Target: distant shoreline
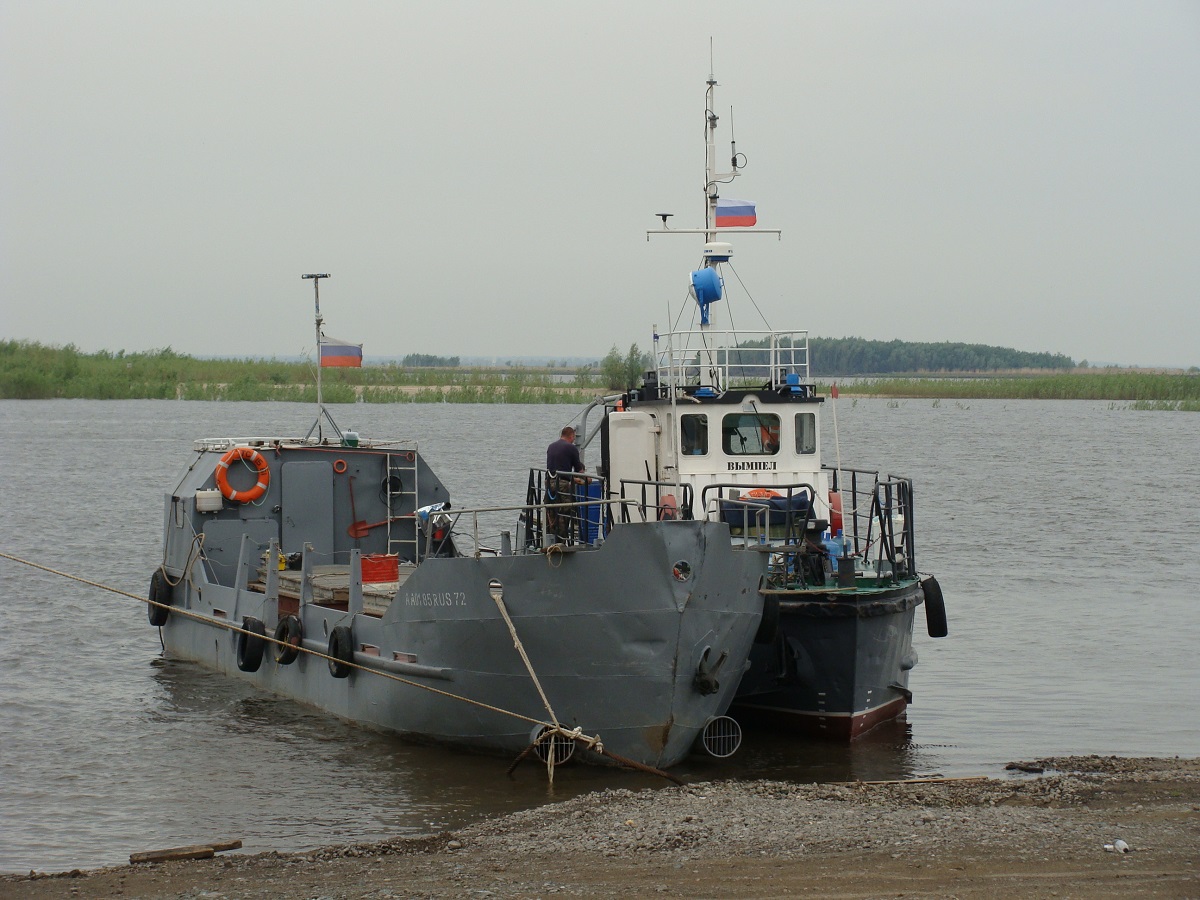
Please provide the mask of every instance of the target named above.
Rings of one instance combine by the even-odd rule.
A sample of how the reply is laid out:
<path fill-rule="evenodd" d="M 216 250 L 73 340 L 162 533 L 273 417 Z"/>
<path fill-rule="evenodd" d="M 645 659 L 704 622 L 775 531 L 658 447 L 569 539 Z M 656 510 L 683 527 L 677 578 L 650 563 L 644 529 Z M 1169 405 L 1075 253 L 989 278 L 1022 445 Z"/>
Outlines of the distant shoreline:
<path fill-rule="evenodd" d="M 893 400 L 930 400 L 934 403 L 990 399 L 1007 400 L 1079 400 L 1108 401 L 1127 409 L 1200 412 L 1200 374 L 1130 373 L 1124 370 L 1119 374 L 1103 373 L 987 376 L 969 373 L 893 378 L 854 377 L 816 382 L 818 392 L 827 397 L 833 382 L 844 400 L 871 398 Z M 481 377 L 471 370 L 462 370 L 460 379 L 456 382 L 407 384 L 349 383 L 337 379 L 323 384 L 323 398 L 327 404 L 364 403 L 384 404 L 408 403 L 582 404 L 615 390 L 571 384 L 529 383 L 522 379 L 506 379 L 499 376 Z M 52 384 L 35 391 L 7 389 L 0 383 L 0 399 L 142 399 L 316 403 L 316 385 L 300 383 L 252 383 L 237 381 L 127 382 L 117 391 L 110 385 L 99 385 L 92 391 L 81 385 Z"/>
<path fill-rule="evenodd" d="M 506 366 L 391 365 L 320 369 L 309 363 L 244 359 L 198 359 L 166 350 L 130 354 L 103 352 L 92 354 L 22 342 L 0 341 L 0 399 L 152 399 L 289 402 L 315 403 L 318 370 L 322 377 L 322 397 L 326 403 L 444 403 L 583 404 L 603 395 L 630 389 L 636 376 L 650 360 L 634 355 L 622 365 L 577 368 Z M 978 399 L 1077 399 L 1124 403 L 1135 409 L 1200 411 L 1200 368 L 1178 370 L 1068 367 L 922 371 L 904 374 L 813 375 L 818 393 L 828 395 L 834 382 L 846 398 L 868 397 L 962 401 Z M 734 383 L 730 387 L 756 388 L 762 385 Z M 847 365 L 869 367 L 869 360 Z"/>

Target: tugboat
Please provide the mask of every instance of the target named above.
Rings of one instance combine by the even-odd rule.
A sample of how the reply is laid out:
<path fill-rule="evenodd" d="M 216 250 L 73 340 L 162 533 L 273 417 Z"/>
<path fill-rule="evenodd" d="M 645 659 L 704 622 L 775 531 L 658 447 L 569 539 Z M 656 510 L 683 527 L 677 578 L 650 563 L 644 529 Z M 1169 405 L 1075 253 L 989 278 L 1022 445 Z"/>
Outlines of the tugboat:
<path fill-rule="evenodd" d="M 732 233 L 780 234 L 778 230 L 758 228 L 755 203 L 722 197 L 721 188 L 741 175 L 746 160 L 732 141 L 729 172 L 718 172 L 713 76 L 707 80 L 706 129 L 705 226 L 698 229 L 669 228 L 667 213 L 648 235 L 698 235 L 704 240 L 700 267 L 691 273 L 688 288 L 692 328 L 653 335 L 654 361 L 639 385 L 606 402 L 598 429 L 602 459 L 599 469 L 617 509 L 654 510 L 653 517 L 699 521 L 728 527 L 735 554 L 762 558 L 766 569 L 746 585 L 764 601 L 764 620 L 735 697 L 734 710 L 742 717 L 847 742 L 904 713 L 910 701 L 909 673 L 918 660 L 911 641 L 916 607 L 925 603 L 929 634 L 939 638 L 947 633 L 945 607 L 937 580 L 917 572 L 913 485 L 908 478 L 826 463 L 825 401 L 812 378 L 807 331 L 737 331 L 715 325 L 725 296 L 733 247 L 725 238 Z M 836 437 L 836 385 L 830 398 Z"/>
<path fill-rule="evenodd" d="M 753 587 L 767 575 L 768 555 L 740 552 L 724 521 L 661 518 L 646 503 L 606 500 L 607 488 L 597 476 L 579 474 L 573 486 L 585 500 L 571 502 L 537 489 L 507 508 L 459 509 L 414 439 L 370 439 L 339 429 L 322 400 L 318 367 L 318 417 L 308 435 L 200 439 L 179 482 L 165 496 L 162 564 L 152 573 L 147 608 L 168 656 L 190 660 L 364 725 L 426 741 L 510 754 L 534 752 L 550 765 L 575 758 L 661 768 L 676 765 L 697 745 L 717 757 L 729 756 L 740 744 L 741 728 L 726 713 L 763 617 L 763 595 Z M 337 343 L 323 338 L 319 291 L 320 275 L 314 278 L 318 353 Z M 528 484 L 544 484 L 547 472 L 536 469 Z M 488 529 L 510 520 L 515 529 Z"/>

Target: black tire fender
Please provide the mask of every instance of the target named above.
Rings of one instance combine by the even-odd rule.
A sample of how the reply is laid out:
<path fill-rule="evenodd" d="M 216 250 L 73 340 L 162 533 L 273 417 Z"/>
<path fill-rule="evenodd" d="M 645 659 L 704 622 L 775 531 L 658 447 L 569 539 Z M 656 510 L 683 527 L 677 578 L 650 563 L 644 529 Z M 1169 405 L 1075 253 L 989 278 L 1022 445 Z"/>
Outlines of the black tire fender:
<path fill-rule="evenodd" d="M 266 643 L 265 637 L 266 633 L 264 624 L 257 618 L 246 616 L 243 621 L 237 636 L 237 665 L 240 670 L 246 672 L 255 672 L 261 667 Z"/>
<path fill-rule="evenodd" d="M 288 665 L 292 663 L 299 657 L 301 644 L 303 637 L 303 628 L 301 620 L 296 615 L 286 615 L 280 619 L 274 632 L 274 639 L 282 643 L 276 644 L 275 662 L 281 665 Z"/>
<path fill-rule="evenodd" d="M 774 595 L 765 595 L 763 603 L 763 612 L 754 640 L 755 644 L 764 645 L 773 643 L 779 634 L 780 610 L 779 598 Z"/>
<path fill-rule="evenodd" d="M 331 658 L 328 663 L 330 674 L 335 678 L 347 678 L 353 670 L 348 663 L 353 663 L 353 641 L 351 629 L 346 626 L 336 626 L 330 633 L 328 645 L 328 654 Z"/>
<path fill-rule="evenodd" d="M 151 625 L 157 627 L 164 626 L 171 612 L 165 606 L 155 605 L 156 603 L 170 605 L 172 598 L 172 589 L 161 567 L 153 572 L 151 579 L 148 598 L 152 603 L 147 604 L 148 618 Z"/>
<path fill-rule="evenodd" d="M 927 630 L 930 637 L 939 638 L 948 636 L 948 624 L 944 598 L 939 584 L 934 576 L 930 576 L 921 582 L 926 610 Z"/>

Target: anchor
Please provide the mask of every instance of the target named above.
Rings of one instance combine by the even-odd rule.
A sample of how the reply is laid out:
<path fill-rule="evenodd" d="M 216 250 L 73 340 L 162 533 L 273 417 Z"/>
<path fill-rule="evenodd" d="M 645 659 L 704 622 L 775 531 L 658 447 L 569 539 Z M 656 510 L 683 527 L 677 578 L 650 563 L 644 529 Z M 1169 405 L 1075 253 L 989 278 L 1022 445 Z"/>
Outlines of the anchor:
<path fill-rule="evenodd" d="M 717 692 L 720 687 L 717 675 L 730 654 L 724 649 L 709 669 L 708 660 L 712 647 L 706 647 L 701 656 L 693 682 L 694 688 L 703 695 L 710 695 Z"/>

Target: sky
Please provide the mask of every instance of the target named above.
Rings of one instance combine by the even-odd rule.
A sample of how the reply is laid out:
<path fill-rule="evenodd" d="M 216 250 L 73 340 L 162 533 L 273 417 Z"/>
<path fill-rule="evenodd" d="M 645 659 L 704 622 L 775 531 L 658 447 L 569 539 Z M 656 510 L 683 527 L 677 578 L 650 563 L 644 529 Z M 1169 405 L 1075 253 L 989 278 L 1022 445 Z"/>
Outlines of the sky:
<path fill-rule="evenodd" d="M 338 2 L 8 1 L 0 5 L 0 338 L 118 352 L 167 348 L 197 356 L 294 356 L 314 351 L 313 290 L 301 273 L 330 272 L 320 291 L 326 334 L 363 345 L 366 355 L 602 356 L 613 346 L 650 348 L 652 328 L 676 320 L 701 249 L 699 237 L 645 237 L 663 211 L 677 228 L 703 224 L 705 80 L 717 75 L 718 150 L 725 156 L 731 116 L 748 165 L 723 195 L 757 201 L 759 225 L 783 235 L 737 235 L 733 265 L 754 303 L 735 314 L 739 328 L 807 329 L 812 336 L 986 343 L 1121 365 L 1200 366 L 1200 4 L 1197 0 L 948 2 L 925 0 L 586 3 L 561 0 Z"/>

